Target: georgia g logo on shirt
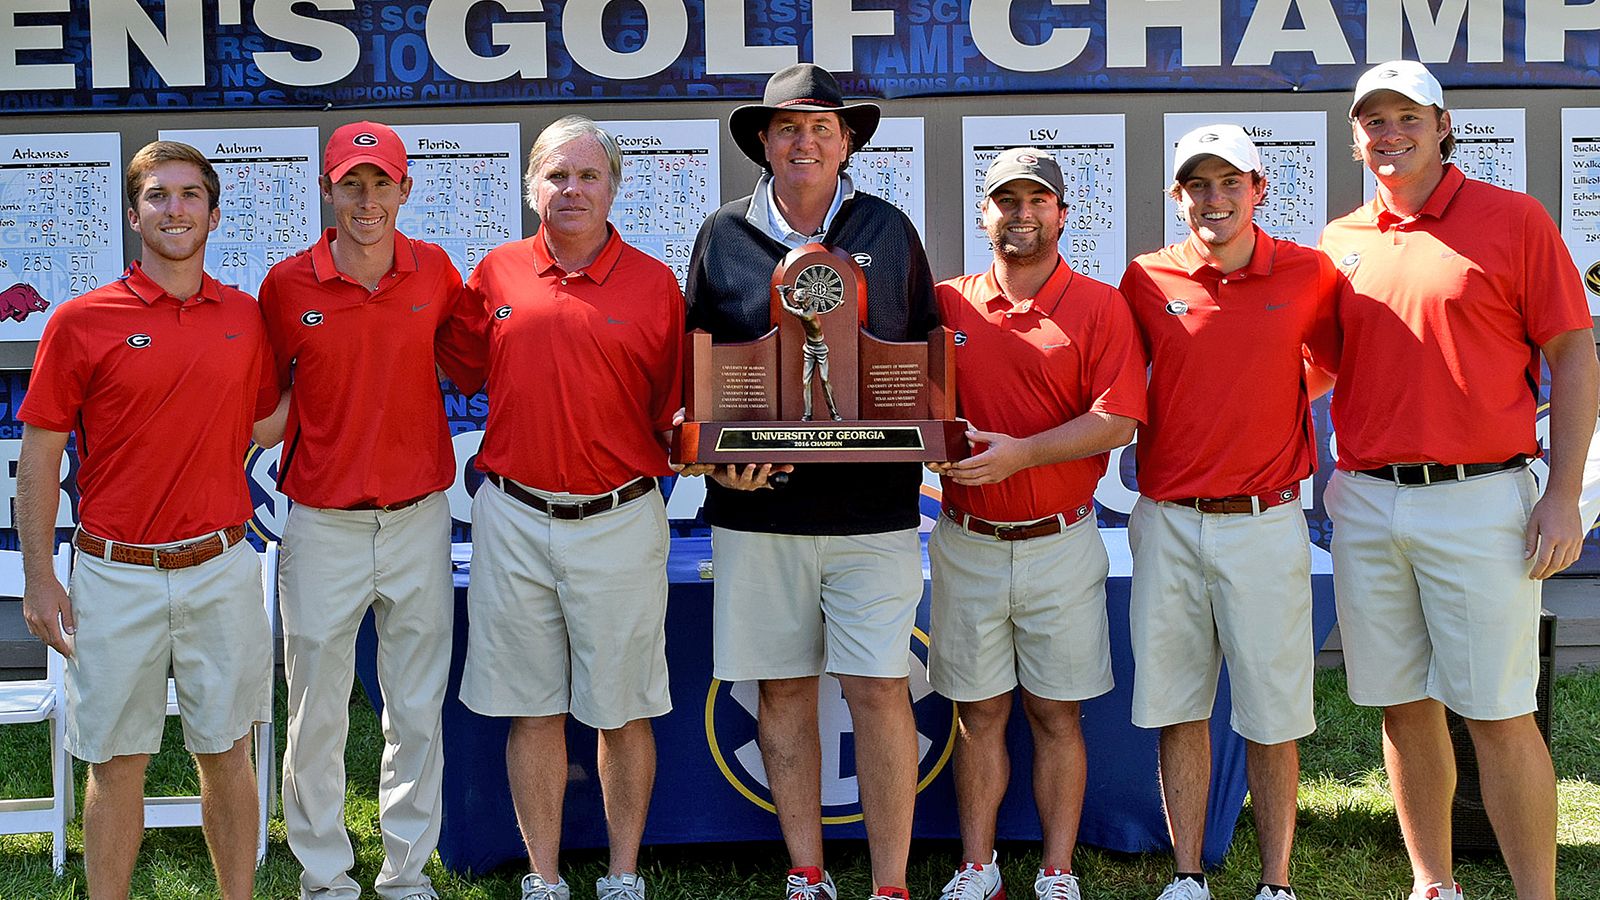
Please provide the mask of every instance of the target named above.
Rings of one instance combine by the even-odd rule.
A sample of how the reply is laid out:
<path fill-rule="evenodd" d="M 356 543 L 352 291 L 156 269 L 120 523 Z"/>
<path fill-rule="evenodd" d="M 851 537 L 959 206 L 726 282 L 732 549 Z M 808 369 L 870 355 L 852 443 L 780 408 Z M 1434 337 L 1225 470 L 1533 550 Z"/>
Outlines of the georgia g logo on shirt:
<path fill-rule="evenodd" d="M 503 305 L 495 310 L 493 314 L 496 319 L 502 320 L 508 318 L 512 311 L 511 305 Z"/>
<path fill-rule="evenodd" d="M 145 333 L 136 333 L 126 338 L 125 343 L 130 347 L 136 349 L 143 349 L 148 347 L 152 342 L 151 336 Z"/>
<path fill-rule="evenodd" d="M 321 324 L 325 319 L 324 314 L 316 310 L 309 310 L 301 316 L 302 323 L 307 326 L 316 326 Z"/>

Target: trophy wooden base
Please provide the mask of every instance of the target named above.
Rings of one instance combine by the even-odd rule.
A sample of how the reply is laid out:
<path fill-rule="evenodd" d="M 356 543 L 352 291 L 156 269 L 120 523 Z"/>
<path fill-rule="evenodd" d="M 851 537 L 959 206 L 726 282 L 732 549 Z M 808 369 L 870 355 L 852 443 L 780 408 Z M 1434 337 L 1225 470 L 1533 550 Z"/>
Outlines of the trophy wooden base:
<path fill-rule="evenodd" d="M 679 464 L 700 463 L 723 464 L 824 462 L 933 462 L 961 460 L 971 454 L 964 433 L 970 426 L 964 420 L 899 420 L 831 421 L 760 421 L 686 422 L 677 427 L 671 461 Z"/>

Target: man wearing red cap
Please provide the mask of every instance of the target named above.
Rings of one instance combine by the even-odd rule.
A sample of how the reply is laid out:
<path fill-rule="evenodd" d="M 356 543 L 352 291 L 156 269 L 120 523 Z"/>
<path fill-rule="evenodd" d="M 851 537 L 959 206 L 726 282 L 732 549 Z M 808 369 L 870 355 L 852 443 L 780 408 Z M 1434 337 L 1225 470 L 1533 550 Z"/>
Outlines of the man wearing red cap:
<path fill-rule="evenodd" d="M 449 555 L 450 514 L 444 493 L 457 472 L 435 366 L 462 384 L 479 379 L 467 361 L 475 337 L 457 309 L 463 281 L 444 249 L 397 232 L 396 219 L 411 190 L 406 149 L 398 135 L 385 125 L 359 121 L 336 129 L 327 144 L 320 188 L 336 222 L 314 246 L 273 266 L 261 287 L 260 302 L 278 362 L 276 378 L 289 397 L 285 443 L 278 469 L 279 489 L 294 502 L 284 531 L 279 573 L 289 711 L 283 785 L 284 814 L 290 847 L 302 865 L 301 893 L 308 900 L 356 900 L 361 888 L 349 874 L 354 858 L 342 815 L 346 783 L 343 759 L 357 630 L 369 608 L 376 611 L 379 679 L 383 694 L 385 747 L 379 775 L 379 808 L 385 855 L 374 889 L 385 900 L 418 900 L 437 896 L 422 869 L 439 839 L 442 766 L 440 717 L 450 661 L 453 605 Z"/>
<path fill-rule="evenodd" d="M 204 832 L 223 900 L 248 900 L 252 892 L 259 815 L 249 740 L 251 727 L 271 717 L 271 636 L 262 604 L 259 557 L 243 539 L 251 505 L 241 461 L 256 422 L 263 439 L 278 401 L 270 350 L 255 302 L 247 295 L 219 284 L 202 270 L 207 237 L 220 224 L 218 175 L 200 152 L 185 144 L 160 141 L 135 153 L 127 169 L 128 224 L 140 235 L 140 257 L 119 280 L 61 305 L 44 330 L 29 390 L 17 416 L 26 424 L 18 467 L 16 508 L 26 576 L 24 615 L 30 631 L 67 657 L 67 749 L 90 764 L 82 825 L 88 890 L 95 899 L 126 898 L 143 831 L 145 766 L 162 743 L 169 670 L 175 684 L 186 746 L 198 763 Z M 69 596 L 51 569 L 63 450 L 74 431 L 80 459 L 78 552 Z"/>
<path fill-rule="evenodd" d="M 1378 182 L 1373 200 L 1326 226 L 1321 248 L 1351 281 L 1354 297 L 1340 306 L 1339 383 L 1331 401 L 1339 464 L 1324 497 L 1335 526 L 1332 549 L 1339 616 L 1351 700 L 1384 709 L 1384 756 L 1413 873 L 1413 900 L 1460 900 L 1451 867 L 1451 806 L 1457 783 L 1445 708 L 1466 719 L 1478 762 L 1483 799 L 1520 900 L 1554 900 L 1556 795 L 1551 757 L 1534 721 L 1541 582 L 1578 559 L 1584 534 L 1578 508 L 1586 448 L 1594 427 L 1600 370 L 1581 284 L 1558 229 L 1536 199 L 1470 179 L 1447 161 L 1455 144 L 1441 86 L 1422 64 L 1403 60 L 1377 65 L 1360 78 L 1349 112 L 1357 154 Z M 1528 463 L 1541 452 L 1535 430 L 1541 352 L 1550 368 L 1549 470 L 1541 497 Z"/>

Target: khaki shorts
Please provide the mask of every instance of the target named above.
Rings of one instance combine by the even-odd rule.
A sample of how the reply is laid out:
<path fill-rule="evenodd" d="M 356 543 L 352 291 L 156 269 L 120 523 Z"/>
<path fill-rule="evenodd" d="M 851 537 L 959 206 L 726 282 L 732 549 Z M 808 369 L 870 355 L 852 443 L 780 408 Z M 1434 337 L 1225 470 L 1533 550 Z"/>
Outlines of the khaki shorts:
<path fill-rule="evenodd" d="M 1113 687 L 1105 588 L 1110 562 L 1093 518 L 1081 519 L 1059 534 L 1016 541 L 1002 541 L 968 532 L 942 516 L 929 539 L 932 586 L 929 681 L 937 692 L 959 702 L 974 702 L 1007 693 L 1019 684 L 1031 694 L 1049 700 L 1078 701 L 1104 694 Z"/>
<path fill-rule="evenodd" d="M 159 752 L 165 722 L 168 674 L 174 679 L 186 749 L 198 755 L 228 751 L 257 722 L 271 720 L 272 644 L 263 602 L 259 555 L 243 541 L 201 565 L 172 571 L 107 561 L 78 553 L 68 589 L 77 625 L 74 653 L 65 666 L 68 701 L 67 747 L 74 757 L 97 764 L 115 757 Z"/>
<path fill-rule="evenodd" d="M 1232 695 L 1231 727 L 1244 738 L 1263 745 L 1303 738 L 1315 730 L 1312 685 L 1315 652 L 1313 635 L 1309 540 L 1306 518 L 1296 503 L 1269 508 L 1258 515 L 1210 513 L 1139 497 L 1129 521 L 1128 533 L 1133 565 L 1130 599 L 1130 632 L 1135 664 L 1132 722 L 1139 727 L 1152 728 L 1207 719 L 1212 714 L 1221 662 L 1227 661 Z"/>
<path fill-rule="evenodd" d="M 1542 583 L 1529 577 L 1530 561 L 1524 558 L 1524 530 L 1537 494 L 1532 473 L 1524 468 L 1457 481 L 1405 487 L 1370 476 L 1336 471 L 1326 491 L 1324 501 L 1335 526 L 1332 544 L 1337 608 L 1351 700 L 1365 706 L 1392 706 L 1432 697 L 1468 719 L 1500 720 L 1533 712 L 1538 674 L 1537 637 Z"/>
<path fill-rule="evenodd" d="M 568 714 L 590 727 L 615 730 L 633 720 L 663 715 L 671 710 L 665 650 L 668 527 L 661 492 L 655 491 L 611 510 L 580 520 L 559 520 L 526 505 L 486 480 L 473 500 L 474 548 L 468 597 L 468 647 L 460 693 L 463 703 L 481 715 L 530 717 Z M 565 504 L 590 499 L 590 495 L 556 495 L 527 488 L 530 492 Z"/>
<path fill-rule="evenodd" d="M 920 542 L 915 529 L 863 535 L 796 535 L 757 533 L 713 527 L 713 550 L 715 570 L 713 627 L 714 677 L 727 681 L 796 678 L 830 674 L 890 678 L 908 677 L 911 634 L 923 589 Z"/>

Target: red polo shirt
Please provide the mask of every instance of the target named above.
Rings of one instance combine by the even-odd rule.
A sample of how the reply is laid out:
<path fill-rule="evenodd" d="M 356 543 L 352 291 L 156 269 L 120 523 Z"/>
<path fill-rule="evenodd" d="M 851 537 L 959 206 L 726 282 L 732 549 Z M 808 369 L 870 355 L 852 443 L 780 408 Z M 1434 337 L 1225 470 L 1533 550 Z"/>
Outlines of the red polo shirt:
<path fill-rule="evenodd" d="M 134 263 L 120 279 L 61 305 L 45 326 L 27 394 L 17 414 L 24 423 L 55 432 L 77 432 L 80 525 L 91 534 L 122 542 L 156 544 L 186 540 L 245 522 L 253 513 L 243 464 L 253 422 L 272 413 L 279 394 L 272 376 L 273 362 L 257 304 L 250 296 L 204 275 L 199 293 L 185 302 L 169 295 Z"/>
<path fill-rule="evenodd" d="M 1545 209 L 1532 197 L 1466 178 L 1455 165 L 1447 165 L 1443 179 L 1418 215 L 1405 219 L 1389 211 L 1378 198 L 1327 225 L 1320 248 L 1348 277 L 1355 291 L 1338 315 L 1344 340 L 1332 408 L 1340 469 L 1363 470 L 1388 464 L 1430 461 L 1448 464 L 1492 462 L 1538 451 L 1535 424 L 1540 367 L 1538 347 L 1566 331 L 1591 328 L 1591 320 L 1569 252 Z"/>
<path fill-rule="evenodd" d="M 1317 453 L 1304 367 L 1308 347 L 1330 369 L 1337 338 L 1334 320 L 1343 280 L 1325 256 L 1315 250 L 1274 238 L 1256 227 L 1253 253 L 1246 266 L 1226 275 L 1206 263 L 1194 245 L 1195 237 L 1134 259 L 1120 283 L 1150 360 L 1149 421 L 1140 431 L 1136 447 L 1139 491 L 1152 500 L 1257 495 L 1292 487 L 1316 469 Z"/>
<path fill-rule="evenodd" d="M 681 399 L 681 371 L 685 307 L 676 279 L 665 265 L 624 243 L 614 228 L 598 257 L 581 272 L 565 273 L 550 254 L 542 233 L 489 251 L 467 280 L 466 295 L 489 318 L 488 419 L 477 463 L 479 470 L 494 472 L 541 490 L 587 494 L 606 493 L 642 475 L 661 476 L 671 472 L 658 432 L 668 430 Z"/>
<path fill-rule="evenodd" d="M 274 265 L 260 288 L 261 309 L 278 362 L 276 376 L 281 388 L 293 387 L 278 477 L 280 490 L 294 501 L 320 508 L 384 507 L 450 487 L 455 478 L 455 461 L 435 365 L 468 390 L 480 378 L 471 363 L 481 339 L 461 311 L 461 277 L 443 249 L 396 233 L 394 265 L 373 291 L 338 271 L 331 252 L 336 229 L 328 229 L 314 246 Z"/>
<path fill-rule="evenodd" d="M 1062 259 L 1036 296 L 1015 305 L 1003 295 L 993 271 L 946 280 L 935 287 L 941 322 L 954 331 L 958 412 L 977 429 L 1024 437 L 1046 431 L 1091 411 L 1145 420 L 1145 365 L 1126 303 L 1114 288 L 1072 270 Z M 1023 470 L 996 484 L 972 487 L 942 478 L 944 505 L 984 519 L 1007 522 L 1030 521 L 1092 505 L 1093 490 L 1108 466 L 1109 453 Z"/>

